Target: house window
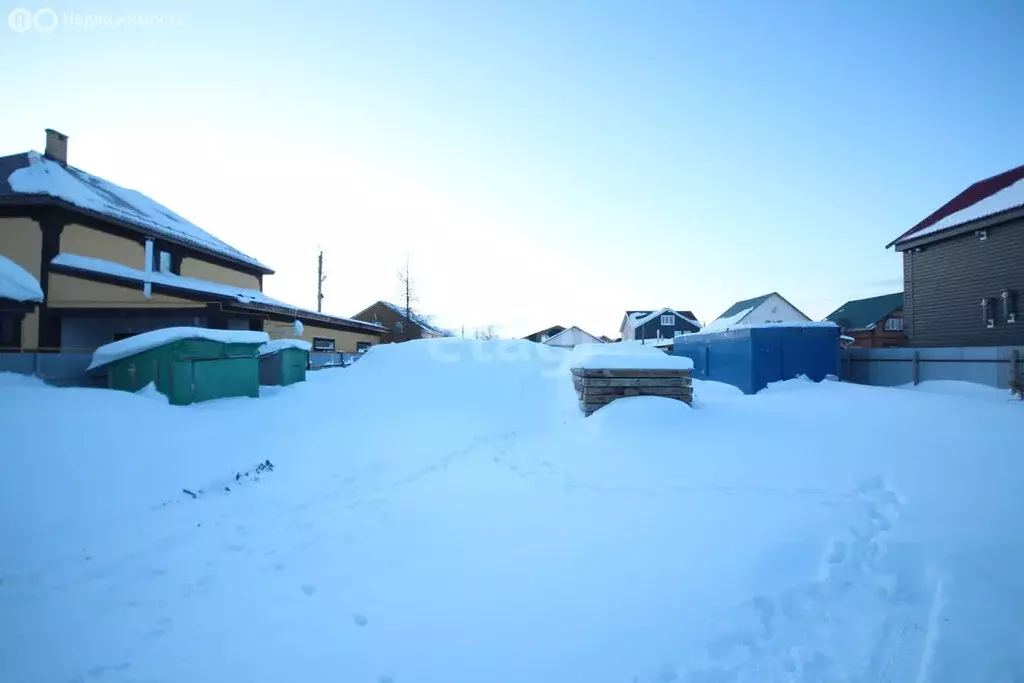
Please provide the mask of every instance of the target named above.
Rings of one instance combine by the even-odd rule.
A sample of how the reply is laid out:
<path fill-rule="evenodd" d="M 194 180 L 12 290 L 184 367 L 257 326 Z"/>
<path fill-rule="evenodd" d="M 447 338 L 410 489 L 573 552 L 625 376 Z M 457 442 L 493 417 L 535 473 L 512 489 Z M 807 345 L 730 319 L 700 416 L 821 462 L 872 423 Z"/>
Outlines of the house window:
<path fill-rule="evenodd" d="M 681 331 L 679 330 L 675 330 L 673 333 L 673 340 L 676 336 L 680 336 L 681 335 Z"/>
<path fill-rule="evenodd" d="M 0 348 L 21 348 L 21 323 L 23 315 L 20 312 L 15 314 L 10 314 L 0 313 Z"/>
<path fill-rule="evenodd" d="M 884 328 L 887 331 L 903 331 L 904 327 L 904 322 L 902 317 L 891 317 L 886 320 Z"/>
<path fill-rule="evenodd" d="M 1006 323 L 1016 323 L 1017 308 L 1016 292 L 1008 289 L 1002 291 L 1001 296 L 1002 317 Z"/>
<path fill-rule="evenodd" d="M 312 344 L 313 350 L 319 352 L 335 352 L 335 340 L 331 338 L 314 337 Z"/>
<path fill-rule="evenodd" d="M 357 343 L 356 348 L 356 353 L 364 353 L 370 349 L 371 345 L 369 342 L 362 341 Z"/>
<path fill-rule="evenodd" d="M 990 329 L 995 327 L 995 323 L 993 309 L 993 304 L 991 298 L 981 298 L 981 305 L 983 316 L 983 324 Z"/>
<path fill-rule="evenodd" d="M 170 274 L 178 274 L 179 267 L 172 255 L 171 252 L 167 251 L 154 249 L 152 259 L 152 270 L 155 272 Z"/>
<path fill-rule="evenodd" d="M 675 322 L 675 316 L 670 314 L 668 315 L 661 315 L 661 326 L 672 326 Z"/>

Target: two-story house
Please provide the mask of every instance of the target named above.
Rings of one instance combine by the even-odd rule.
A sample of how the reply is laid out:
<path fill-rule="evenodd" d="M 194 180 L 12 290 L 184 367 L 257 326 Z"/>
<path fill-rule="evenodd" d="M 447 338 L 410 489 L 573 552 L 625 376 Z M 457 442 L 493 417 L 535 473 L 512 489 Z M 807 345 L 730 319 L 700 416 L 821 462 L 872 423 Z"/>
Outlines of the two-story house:
<path fill-rule="evenodd" d="M 9 335 L 7 350 L 34 351 L 91 351 L 101 345 L 133 334 L 171 326 L 190 326 L 267 331 L 272 336 L 297 336 L 312 343 L 315 351 L 353 351 L 378 342 L 384 330 L 380 326 L 301 309 L 263 294 L 263 279 L 274 272 L 266 265 L 233 247 L 141 193 L 127 189 L 68 165 L 68 137 L 47 129 L 45 153 L 29 152 L 0 157 L 0 254 L 29 274 L 40 287 L 41 301 L 16 319 L 6 315 L 5 329 L 17 325 L 17 333 Z"/>
<path fill-rule="evenodd" d="M 701 327 L 691 311 L 665 308 L 653 310 L 634 310 L 626 311 L 620 324 L 621 340 L 638 340 L 642 341 L 651 340 L 670 340 L 681 334 L 700 331 Z"/>
<path fill-rule="evenodd" d="M 1019 307 L 1020 295 L 1024 288 L 1024 169 L 1023 165 L 973 184 L 887 245 L 903 255 L 905 329 L 911 345 L 916 347 L 963 346 L 1008 346 L 1024 344 L 1024 317 Z"/>
<path fill-rule="evenodd" d="M 890 294 L 848 301 L 824 319 L 839 325 L 842 334 L 850 339 L 849 346 L 861 348 L 887 348 L 908 346 L 904 329 L 903 304 L 903 293 Z"/>

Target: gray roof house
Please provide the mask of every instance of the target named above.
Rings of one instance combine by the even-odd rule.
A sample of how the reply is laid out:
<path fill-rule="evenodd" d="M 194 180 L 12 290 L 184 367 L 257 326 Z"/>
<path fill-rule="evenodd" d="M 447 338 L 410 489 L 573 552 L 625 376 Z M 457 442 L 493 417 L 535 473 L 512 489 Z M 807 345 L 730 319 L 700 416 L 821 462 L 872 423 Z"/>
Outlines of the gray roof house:
<path fill-rule="evenodd" d="M 723 329 L 733 325 L 750 325 L 767 323 L 800 322 L 810 321 L 809 317 L 776 292 L 772 292 L 767 294 L 736 302 L 707 326 L 706 330 Z"/>

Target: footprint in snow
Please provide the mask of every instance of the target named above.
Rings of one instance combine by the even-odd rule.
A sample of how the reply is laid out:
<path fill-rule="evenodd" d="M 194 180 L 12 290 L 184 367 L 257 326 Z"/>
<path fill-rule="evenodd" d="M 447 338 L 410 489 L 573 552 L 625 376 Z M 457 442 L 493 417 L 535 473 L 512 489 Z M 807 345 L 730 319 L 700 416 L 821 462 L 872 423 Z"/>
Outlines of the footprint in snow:
<path fill-rule="evenodd" d="M 307 596 L 311 596 L 315 594 L 317 590 L 315 586 L 310 584 L 303 584 L 300 588 L 303 593 Z"/>
<path fill-rule="evenodd" d="M 368 618 L 362 614 L 356 613 L 352 615 L 353 622 L 357 625 L 361 627 L 368 625 Z"/>

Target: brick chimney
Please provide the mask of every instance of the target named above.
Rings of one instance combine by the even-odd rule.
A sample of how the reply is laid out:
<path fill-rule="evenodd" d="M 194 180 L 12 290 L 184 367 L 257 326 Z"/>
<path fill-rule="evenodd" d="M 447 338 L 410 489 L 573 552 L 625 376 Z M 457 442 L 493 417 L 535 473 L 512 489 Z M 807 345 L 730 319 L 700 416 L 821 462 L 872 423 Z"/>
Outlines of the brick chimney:
<path fill-rule="evenodd" d="M 52 129 L 46 129 L 46 135 L 45 156 L 64 165 L 67 165 L 67 144 L 68 136 Z"/>

